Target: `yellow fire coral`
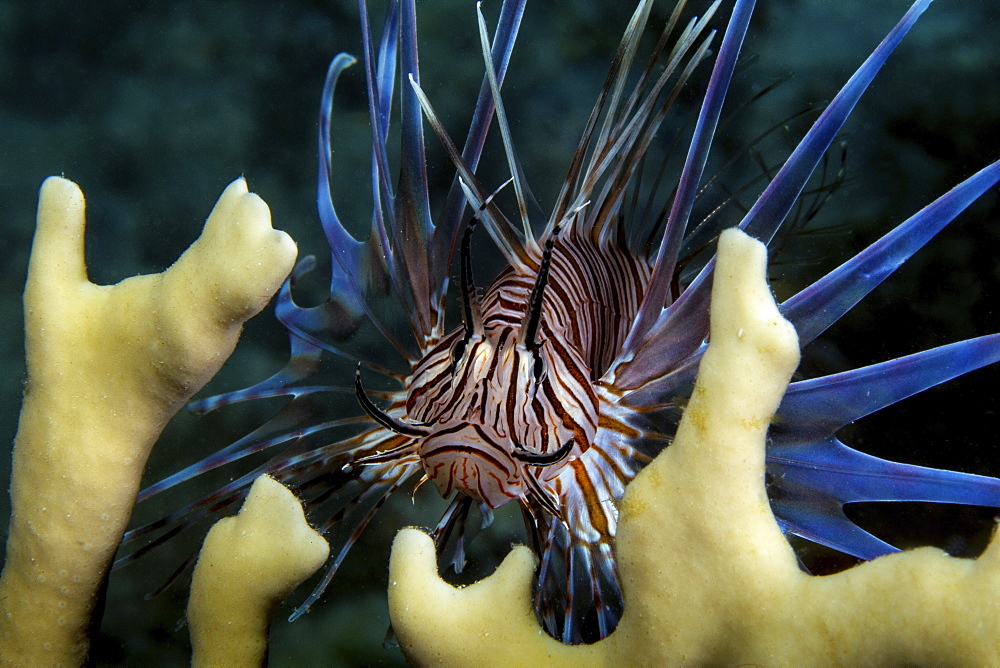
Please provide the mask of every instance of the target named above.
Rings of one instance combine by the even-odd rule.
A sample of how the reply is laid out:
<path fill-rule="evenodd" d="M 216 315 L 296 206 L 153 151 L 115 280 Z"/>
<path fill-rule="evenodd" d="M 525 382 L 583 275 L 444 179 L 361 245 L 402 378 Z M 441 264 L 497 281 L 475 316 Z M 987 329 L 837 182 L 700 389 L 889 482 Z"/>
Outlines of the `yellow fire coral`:
<path fill-rule="evenodd" d="M 87 654 L 89 621 L 110 564 L 132 510 L 144 464 L 158 435 L 175 412 L 215 374 L 234 348 L 243 323 L 265 306 L 290 270 L 297 251 L 289 236 L 271 228 L 268 206 L 238 179 L 223 192 L 199 239 L 164 273 L 130 278 L 110 287 L 89 282 L 84 261 L 84 198 L 77 185 L 54 176 L 43 183 L 25 298 L 27 385 L 15 445 L 11 493 L 13 510 L 0 589 L 0 658 L 14 665 L 79 664 Z"/>
<path fill-rule="evenodd" d="M 267 655 L 267 631 L 275 608 L 293 589 L 319 569 L 329 557 L 329 547 L 325 540 L 308 525 L 301 505 L 292 492 L 269 476 L 261 475 L 254 483 L 238 515 L 220 520 L 213 526 L 205 540 L 194 572 L 187 614 L 193 645 L 193 666 L 245 666 L 262 664 Z"/>
<path fill-rule="evenodd" d="M 835 575 L 815 577 L 803 573 L 772 515 L 763 483 L 766 430 L 799 358 L 795 329 L 779 315 L 765 280 L 765 246 L 734 230 L 723 233 L 712 296 L 710 345 L 701 365 L 696 387 L 673 443 L 630 484 L 622 504 L 617 546 L 626 606 L 616 632 L 594 645 L 568 647 L 544 633 L 531 610 L 535 562 L 528 548 L 516 548 L 493 575 L 474 585 L 456 590 L 438 577 L 432 539 L 416 529 L 403 530 L 394 542 L 390 573 L 390 608 L 394 628 L 409 659 L 420 665 L 660 665 L 684 664 L 841 665 L 926 664 L 995 665 L 1000 661 L 1000 541 L 994 540 L 978 560 L 955 559 L 932 547 L 880 558 Z"/>

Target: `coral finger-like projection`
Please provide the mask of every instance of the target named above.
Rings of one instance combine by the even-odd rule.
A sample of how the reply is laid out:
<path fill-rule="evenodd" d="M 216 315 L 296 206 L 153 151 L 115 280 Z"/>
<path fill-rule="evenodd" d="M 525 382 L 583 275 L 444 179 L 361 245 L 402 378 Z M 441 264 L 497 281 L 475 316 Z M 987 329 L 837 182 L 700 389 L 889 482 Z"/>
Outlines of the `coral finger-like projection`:
<path fill-rule="evenodd" d="M 466 588 L 455 588 L 439 578 L 431 539 L 416 528 L 402 531 L 394 543 L 390 577 L 390 608 L 395 630 L 408 657 L 417 665 L 888 665 L 994 665 L 1000 658 L 1000 619 L 996 614 L 1000 577 L 1000 542 L 994 539 L 979 560 L 955 559 L 932 547 L 883 557 L 834 575 L 814 576 L 804 573 L 772 513 L 765 486 L 767 428 L 799 359 L 794 327 L 781 317 L 766 285 L 764 246 L 733 230 L 722 235 L 712 295 L 710 343 L 701 363 L 695 388 L 672 445 L 631 482 L 621 503 L 617 548 L 626 608 L 615 633 L 591 646 L 567 647 L 547 636 L 531 611 L 532 589 L 537 562 L 526 548 L 516 548 L 492 576 Z"/>
<path fill-rule="evenodd" d="M 267 655 L 267 635 L 274 610 L 292 590 L 317 571 L 329 557 L 329 546 L 307 523 L 300 503 L 289 490 L 267 476 L 261 476 L 254 483 L 238 515 L 220 520 L 215 524 L 206 537 L 194 569 L 186 618 L 191 630 L 194 666 L 241 666 L 264 665 Z"/>
<path fill-rule="evenodd" d="M 36 232 L 25 293 L 26 346 L 28 377 L 13 456 L 12 513 L 0 590 L 0 660 L 15 665 L 70 665 L 82 663 L 87 653 L 90 621 L 114 555 L 130 517 L 149 452 L 168 420 L 213 376 L 233 350 L 244 322 L 263 308 L 289 272 L 297 251 L 289 236 L 271 228 L 269 208 L 238 179 L 226 189 L 208 219 L 201 237 L 164 273 L 130 278 L 110 287 L 90 283 L 84 262 L 84 198 L 77 185 L 63 178 L 50 177 L 41 188 Z"/>

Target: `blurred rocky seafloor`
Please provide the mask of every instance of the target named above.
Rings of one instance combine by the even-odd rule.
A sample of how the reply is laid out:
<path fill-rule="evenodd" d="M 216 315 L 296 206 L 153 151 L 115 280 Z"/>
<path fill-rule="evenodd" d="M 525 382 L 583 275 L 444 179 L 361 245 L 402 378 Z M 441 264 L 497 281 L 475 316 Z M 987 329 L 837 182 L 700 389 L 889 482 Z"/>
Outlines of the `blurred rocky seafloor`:
<path fill-rule="evenodd" d="M 96 283 L 164 269 L 195 237 L 224 185 L 242 174 L 271 207 L 275 226 L 293 234 L 303 255 L 327 253 L 315 213 L 317 102 L 328 62 L 339 50 L 361 55 L 357 6 L 350 1 L 77 3 L 60 0 L 17 0 L 0 4 L 0 241 L 7 250 L 0 280 L 0 440 L 13 442 L 24 373 L 21 301 L 38 187 L 45 176 L 60 173 L 80 184 L 88 198 L 88 266 Z M 845 226 L 837 235 L 817 235 L 808 254 L 817 263 L 793 262 L 774 284 L 779 296 L 828 270 L 1000 154 L 1000 53 L 994 37 L 1000 29 L 1000 5 L 990 0 L 937 0 L 893 57 L 845 128 L 848 179 L 817 217 L 817 224 Z M 843 370 L 1000 329 L 997 299 L 1000 205 L 994 190 L 809 350 L 801 373 L 806 376 Z M 543 209 L 552 201 L 631 8 L 625 3 L 576 2 L 529 4 L 504 93 L 524 171 Z M 743 116 L 719 147 L 736 146 L 808 105 L 828 100 L 907 8 L 901 1 L 761 0 L 743 53 L 750 65 L 738 72 L 729 106 L 788 73 L 794 77 Z M 353 665 L 403 662 L 400 653 L 381 648 L 387 625 L 384 596 L 388 543 L 403 523 L 434 524 L 439 508 L 411 510 L 405 497 L 377 518 L 323 600 L 304 619 L 288 625 L 284 608 L 274 622 L 271 665 Z M 983 370 L 852 426 L 844 440 L 867 451 L 919 463 L 1000 476 L 995 370 Z M 187 660 L 187 633 L 182 624 L 186 585 L 145 601 L 177 561 L 155 557 L 113 573 L 105 622 L 94 656 L 98 665 L 181 665 Z M 455 136 L 461 136 L 483 73 L 472 0 L 418 3 L 423 86 Z M 346 73 L 335 104 L 337 201 L 340 216 L 363 227 L 370 217 L 368 121 L 361 66 Z M 153 454 L 148 477 L 152 482 L 255 425 L 254 408 L 224 417 L 179 416 Z M 245 386 L 275 371 L 286 357 L 285 337 L 269 310 L 252 322 L 238 352 L 209 389 L 221 391 Z M 899 541 L 934 540 L 961 554 L 981 543 L 993 513 L 953 515 L 910 507 Z M 429 151 L 431 183 L 440 194 L 452 173 L 436 145 Z M 500 535 L 487 550 L 498 559 L 511 540 Z M 898 524 L 871 512 L 870 527 Z M 485 159 L 498 165 L 502 181 L 504 158 L 496 150 Z M 772 165 L 783 154 L 780 141 L 767 152 Z M 654 20 L 661 22 L 673 6 L 661 1 Z M 922 538 L 922 523 L 944 527 Z M 487 2 L 484 12 L 495 18 L 498 2 Z"/>

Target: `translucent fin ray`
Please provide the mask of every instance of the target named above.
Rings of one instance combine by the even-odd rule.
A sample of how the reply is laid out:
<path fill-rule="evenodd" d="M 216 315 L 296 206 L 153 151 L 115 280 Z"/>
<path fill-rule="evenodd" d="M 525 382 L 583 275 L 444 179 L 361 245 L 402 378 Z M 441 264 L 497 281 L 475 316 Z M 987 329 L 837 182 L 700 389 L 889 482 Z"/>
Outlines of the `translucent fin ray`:
<path fill-rule="evenodd" d="M 518 230 L 495 205 L 487 201 L 489 193 L 480 183 L 478 179 L 464 160 L 440 120 L 427 96 L 416 81 L 411 78 L 410 84 L 420 101 L 425 116 L 438 136 L 448 155 L 457 169 L 467 197 L 474 197 L 475 201 L 470 202 L 475 209 L 486 202 L 482 217 L 485 227 L 509 263 L 518 266 L 530 266 L 530 257 Z"/>
<path fill-rule="evenodd" d="M 772 238 L 816 167 L 862 95 L 893 51 L 932 0 L 917 0 L 900 21 L 854 74 L 830 103 L 797 146 L 772 181 L 738 226 L 752 236 L 767 242 Z M 708 334 L 708 305 L 715 262 L 713 257 L 672 306 L 660 313 L 645 335 L 632 341 L 630 349 L 624 351 L 622 361 L 615 370 L 614 379 L 625 389 L 634 389 L 671 371 L 668 365 L 692 355 Z"/>
<path fill-rule="evenodd" d="M 433 233 L 431 249 L 432 292 L 430 299 L 435 308 L 434 330 L 428 335 L 439 336 L 443 334 L 445 305 L 444 301 L 449 283 L 449 274 L 461 227 L 462 217 L 466 199 L 457 177 L 450 187 Z M 525 0 L 504 0 L 493 39 L 492 64 L 499 86 L 503 83 L 524 10 Z M 461 156 L 472 172 L 476 171 L 494 111 L 492 89 L 485 77 L 473 110 L 472 118 Z"/>
<path fill-rule="evenodd" d="M 633 348 L 634 342 L 645 336 L 667 303 L 669 286 L 673 278 L 677 259 L 704 170 L 725 99 L 755 4 L 754 0 L 738 0 L 735 6 L 725 33 L 700 110 L 684 165 L 680 176 L 662 240 L 656 255 L 652 274 L 641 304 L 624 347 L 626 355 Z"/>

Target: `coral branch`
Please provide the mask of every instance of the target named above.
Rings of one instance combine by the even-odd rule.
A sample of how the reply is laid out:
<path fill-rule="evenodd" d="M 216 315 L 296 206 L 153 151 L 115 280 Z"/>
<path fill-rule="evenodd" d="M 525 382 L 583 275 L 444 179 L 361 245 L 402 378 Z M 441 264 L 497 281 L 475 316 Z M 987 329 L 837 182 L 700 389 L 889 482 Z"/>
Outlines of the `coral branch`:
<path fill-rule="evenodd" d="M 307 524 L 300 502 L 287 488 L 263 474 L 254 483 L 238 515 L 218 521 L 206 536 L 194 571 L 187 614 L 192 640 L 194 666 L 240 666 L 263 665 L 267 655 L 268 628 L 275 609 L 293 589 L 319 569 L 329 556 L 329 547 L 325 540 Z"/>
<path fill-rule="evenodd" d="M 263 308 L 291 269 L 297 249 L 287 234 L 271 229 L 269 208 L 238 179 L 226 189 L 208 219 L 201 237 L 165 273 L 129 278 L 113 286 L 98 286 L 88 281 L 84 259 L 84 198 L 78 186 L 67 180 L 51 176 L 41 187 L 36 231 L 25 292 L 27 383 L 13 456 L 12 515 L 0 591 L 0 654 L 5 662 L 20 665 L 79 664 L 88 650 L 88 626 L 110 563 L 129 518 L 149 451 L 166 423 L 187 400 L 213 376 L 235 347 L 243 322 Z"/>
<path fill-rule="evenodd" d="M 511 553 L 495 574 L 470 587 L 455 590 L 438 578 L 430 538 L 415 530 L 404 530 L 394 542 L 390 573 L 390 609 L 395 630 L 408 657 L 418 664 L 563 665 L 627 663 L 631 665 L 704 664 L 831 665 L 928 664 L 995 665 L 1000 659 L 1000 616 L 996 613 L 1000 582 L 1000 544 L 995 538 L 979 560 L 955 559 L 932 547 L 886 556 L 832 576 L 814 577 L 801 571 L 769 508 L 764 482 L 765 432 L 799 358 L 795 330 L 778 313 L 765 282 L 765 247 L 737 231 L 722 234 L 711 307 L 711 336 L 692 397 L 673 443 L 631 483 L 622 502 L 617 546 L 626 607 L 616 632 L 591 646 L 563 647 L 547 636 L 530 614 L 533 563 L 524 547 Z"/>

